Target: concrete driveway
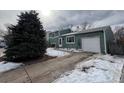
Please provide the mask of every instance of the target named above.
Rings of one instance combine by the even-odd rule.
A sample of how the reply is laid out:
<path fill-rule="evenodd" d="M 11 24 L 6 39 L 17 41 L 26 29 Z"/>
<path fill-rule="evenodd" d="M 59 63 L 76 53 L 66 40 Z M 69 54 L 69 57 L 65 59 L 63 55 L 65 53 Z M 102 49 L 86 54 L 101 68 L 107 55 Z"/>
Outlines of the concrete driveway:
<path fill-rule="evenodd" d="M 26 83 L 30 82 L 35 83 L 48 83 L 52 82 L 56 79 L 63 73 L 70 70 L 74 69 L 75 64 L 76 64 L 81 61 L 84 60 L 89 57 L 93 55 L 90 53 L 72 53 L 72 54 L 67 56 L 61 57 L 56 58 L 52 59 L 42 62 L 30 65 L 24 66 L 14 70 L 3 73 L 0 74 L 0 82 L 3 83 L 7 82 L 10 83 Z"/>

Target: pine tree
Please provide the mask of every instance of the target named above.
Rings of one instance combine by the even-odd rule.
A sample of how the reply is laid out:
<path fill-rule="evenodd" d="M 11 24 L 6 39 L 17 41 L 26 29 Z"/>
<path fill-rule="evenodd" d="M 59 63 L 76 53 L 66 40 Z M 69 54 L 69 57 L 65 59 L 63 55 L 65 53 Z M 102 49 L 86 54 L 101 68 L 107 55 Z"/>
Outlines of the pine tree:
<path fill-rule="evenodd" d="M 17 16 L 19 17 L 18 21 L 16 25 L 12 25 L 9 27 L 8 28 L 8 35 L 5 36 L 6 45 L 8 46 L 5 52 L 6 58 L 7 60 L 12 61 L 18 61 L 27 60 L 32 58 L 36 58 L 42 56 L 43 56 L 46 51 L 46 47 L 47 47 L 46 45 L 45 30 L 44 31 L 41 21 L 40 23 L 40 18 L 38 18 L 38 13 L 35 11 L 31 11 L 27 12 L 23 12 L 19 15 Z"/>

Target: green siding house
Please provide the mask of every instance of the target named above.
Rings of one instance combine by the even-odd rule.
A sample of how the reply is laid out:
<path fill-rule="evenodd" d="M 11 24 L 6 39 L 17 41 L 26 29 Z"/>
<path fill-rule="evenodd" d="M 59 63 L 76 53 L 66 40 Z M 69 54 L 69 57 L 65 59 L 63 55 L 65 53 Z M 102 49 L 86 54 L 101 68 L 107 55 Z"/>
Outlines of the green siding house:
<path fill-rule="evenodd" d="M 109 44 L 114 41 L 114 36 L 112 31 L 110 27 L 111 26 L 105 26 L 103 27 L 95 28 L 81 31 L 73 32 L 69 29 L 64 30 L 60 31 L 51 32 L 49 35 L 49 44 L 52 45 L 57 48 L 63 48 L 72 49 L 70 48 L 78 49 L 89 52 L 104 53 L 109 53 Z"/>

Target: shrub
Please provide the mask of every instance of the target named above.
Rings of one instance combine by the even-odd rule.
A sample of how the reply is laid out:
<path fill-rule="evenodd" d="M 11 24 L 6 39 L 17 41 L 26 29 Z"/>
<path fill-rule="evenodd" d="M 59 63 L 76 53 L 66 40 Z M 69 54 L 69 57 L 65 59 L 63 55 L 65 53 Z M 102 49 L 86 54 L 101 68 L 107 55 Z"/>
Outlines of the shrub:
<path fill-rule="evenodd" d="M 43 28 L 42 23 L 41 23 L 39 18 L 38 17 L 38 13 L 35 11 L 31 11 L 27 12 L 23 12 L 17 17 L 19 17 L 18 21 L 16 25 L 12 25 L 8 27 L 8 33 L 9 31 L 8 35 L 5 36 L 5 40 L 7 47 L 6 52 L 5 50 L 6 59 L 10 61 L 21 61 L 30 59 L 40 57 L 38 56 L 43 56 L 46 51 L 47 43 L 46 45 L 45 30 Z"/>
<path fill-rule="evenodd" d="M 124 46 L 121 44 L 119 44 L 115 42 L 113 44 L 112 42 L 109 46 L 110 53 L 113 55 L 124 55 Z"/>

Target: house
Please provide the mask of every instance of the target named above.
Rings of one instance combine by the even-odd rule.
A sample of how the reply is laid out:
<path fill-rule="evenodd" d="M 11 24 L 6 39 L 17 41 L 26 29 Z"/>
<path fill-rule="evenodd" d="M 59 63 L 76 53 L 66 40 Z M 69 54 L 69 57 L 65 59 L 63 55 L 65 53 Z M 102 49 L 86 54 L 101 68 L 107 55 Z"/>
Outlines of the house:
<path fill-rule="evenodd" d="M 73 32 L 69 29 L 64 30 L 60 31 L 51 32 L 49 35 L 49 44 L 52 45 L 57 48 L 71 48 L 80 49 L 84 51 L 92 52 L 101 53 L 109 53 L 109 44 L 114 41 L 114 36 L 110 26 L 103 26 L 105 27 L 101 27 L 85 30 L 79 32 L 77 31 L 78 32 Z"/>
<path fill-rule="evenodd" d="M 59 48 L 60 46 L 58 39 L 59 41 L 59 37 L 62 37 L 60 36 L 68 33 L 71 33 L 72 32 L 71 29 L 65 29 L 63 30 L 57 31 L 49 33 L 49 45 L 51 45 L 53 47 Z"/>

